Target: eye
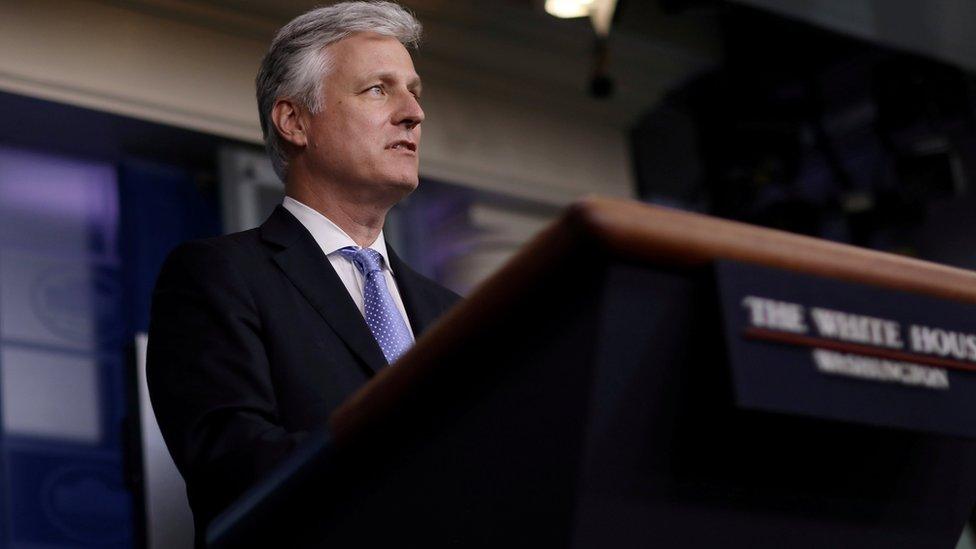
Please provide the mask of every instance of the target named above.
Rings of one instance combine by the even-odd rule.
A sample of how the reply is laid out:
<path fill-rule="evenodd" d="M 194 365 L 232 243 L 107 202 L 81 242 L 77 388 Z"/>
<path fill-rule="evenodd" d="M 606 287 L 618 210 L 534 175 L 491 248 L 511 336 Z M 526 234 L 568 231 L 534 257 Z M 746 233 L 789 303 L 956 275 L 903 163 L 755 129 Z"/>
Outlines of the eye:
<path fill-rule="evenodd" d="M 372 95 L 378 96 L 386 93 L 382 85 L 378 84 L 369 87 L 366 91 Z"/>

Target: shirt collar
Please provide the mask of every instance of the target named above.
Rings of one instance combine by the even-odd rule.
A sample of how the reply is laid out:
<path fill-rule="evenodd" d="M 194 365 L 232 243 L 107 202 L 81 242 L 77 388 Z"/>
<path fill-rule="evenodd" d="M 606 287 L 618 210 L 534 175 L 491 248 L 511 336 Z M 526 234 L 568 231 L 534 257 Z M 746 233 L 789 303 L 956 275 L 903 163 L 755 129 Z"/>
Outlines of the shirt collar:
<path fill-rule="evenodd" d="M 351 237 L 337 225 L 319 212 L 287 195 L 282 202 L 283 207 L 296 217 L 301 224 L 307 229 L 327 257 L 345 247 L 359 247 Z M 392 272 L 386 247 L 384 235 L 382 230 L 375 241 L 368 247 L 379 253 L 383 258 L 385 267 Z"/>

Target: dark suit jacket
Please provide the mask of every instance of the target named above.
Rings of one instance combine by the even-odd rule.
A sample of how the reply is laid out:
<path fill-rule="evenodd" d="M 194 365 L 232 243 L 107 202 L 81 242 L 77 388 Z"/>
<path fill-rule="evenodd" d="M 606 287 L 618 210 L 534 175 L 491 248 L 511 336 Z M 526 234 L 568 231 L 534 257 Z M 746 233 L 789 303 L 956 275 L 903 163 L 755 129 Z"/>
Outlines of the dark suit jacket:
<path fill-rule="evenodd" d="M 211 519 L 299 444 L 309 431 L 325 429 L 328 416 L 348 396 L 387 363 L 354 302 L 310 233 L 281 205 L 259 229 L 183 244 L 167 258 L 154 291 L 151 315 L 147 369 L 150 396 L 158 422 L 171 454 L 187 483 L 188 496 L 199 535 Z M 410 269 L 389 249 L 390 263 L 414 332 L 419 334 L 460 297 Z"/>

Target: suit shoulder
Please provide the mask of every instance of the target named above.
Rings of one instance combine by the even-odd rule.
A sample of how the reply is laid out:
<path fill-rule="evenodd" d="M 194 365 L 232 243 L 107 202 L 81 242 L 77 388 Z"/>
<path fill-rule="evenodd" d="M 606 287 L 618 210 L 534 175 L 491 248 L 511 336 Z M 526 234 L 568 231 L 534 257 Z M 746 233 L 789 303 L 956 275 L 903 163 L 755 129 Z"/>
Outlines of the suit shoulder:
<path fill-rule="evenodd" d="M 256 229 L 236 233 L 187 241 L 176 246 L 168 255 L 162 266 L 157 283 L 157 288 L 165 282 L 188 277 L 199 279 L 232 271 L 247 272 L 249 265 L 260 259 L 260 239 Z"/>
<path fill-rule="evenodd" d="M 166 263 L 196 263 L 202 261 L 210 262 L 217 261 L 225 261 L 234 262 L 243 259 L 254 259 L 256 250 L 260 247 L 260 239 L 257 229 L 252 229 L 247 231 L 188 241 L 181 243 L 172 250 L 167 257 Z"/>
<path fill-rule="evenodd" d="M 260 244 L 259 230 L 257 228 L 235 233 L 187 241 L 174 248 L 170 255 L 184 256 L 194 256 L 198 254 L 218 254 L 230 256 L 240 253 L 253 253 L 253 249 Z"/>
<path fill-rule="evenodd" d="M 462 300 L 462 296 L 437 282 L 421 274 L 409 267 L 405 267 L 410 271 L 416 282 L 420 284 L 425 292 L 436 300 L 445 309 Z"/>
<path fill-rule="evenodd" d="M 440 298 L 449 304 L 453 305 L 455 303 L 462 300 L 462 296 L 450 289 L 432 280 L 424 278 L 431 284 L 432 290 L 438 294 Z"/>

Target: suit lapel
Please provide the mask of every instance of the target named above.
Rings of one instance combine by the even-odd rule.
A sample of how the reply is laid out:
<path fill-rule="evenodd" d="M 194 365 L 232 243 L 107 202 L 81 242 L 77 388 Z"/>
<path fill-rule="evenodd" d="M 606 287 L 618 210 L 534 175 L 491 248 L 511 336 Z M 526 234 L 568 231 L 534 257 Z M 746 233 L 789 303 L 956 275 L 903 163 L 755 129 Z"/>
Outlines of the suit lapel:
<path fill-rule="evenodd" d="M 283 206 L 278 206 L 267 221 L 261 227 L 261 238 L 282 248 L 273 255 L 274 260 L 299 291 L 344 342 L 367 366 L 374 373 L 385 366 L 387 362 L 358 309 L 330 263 L 307 230 Z"/>
<path fill-rule="evenodd" d="M 387 243 L 387 252 L 401 298 L 415 336 L 419 337 L 436 318 L 440 312 L 429 298 L 423 294 L 424 279 L 403 262 L 399 258 Z"/>

